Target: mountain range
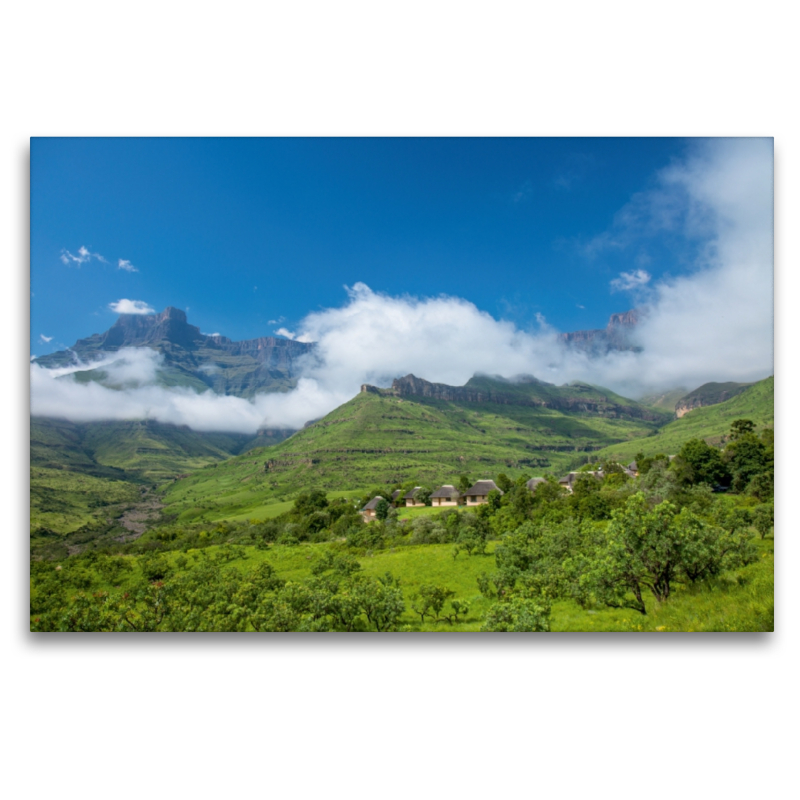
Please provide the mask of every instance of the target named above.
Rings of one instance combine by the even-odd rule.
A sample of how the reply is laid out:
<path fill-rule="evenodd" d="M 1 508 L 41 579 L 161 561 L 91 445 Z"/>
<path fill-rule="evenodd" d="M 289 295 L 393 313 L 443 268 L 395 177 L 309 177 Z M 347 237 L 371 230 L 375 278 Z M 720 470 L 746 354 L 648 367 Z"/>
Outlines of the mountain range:
<path fill-rule="evenodd" d="M 209 389 L 218 394 L 250 398 L 260 392 L 288 391 L 296 385 L 302 360 L 313 350 L 313 344 L 275 337 L 264 337 L 236 342 L 224 336 L 203 334 L 198 327 L 189 324 L 185 312 L 170 306 L 158 315 L 122 314 L 108 331 L 79 340 L 69 349 L 37 358 L 36 363 L 45 368 L 65 367 L 85 364 L 87 368 L 74 373 L 77 380 L 95 380 L 103 384 L 106 375 L 102 369 L 92 369 L 90 364 L 106 359 L 123 348 L 149 348 L 163 355 L 163 363 L 159 371 L 159 384 L 167 386 L 187 386 L 202 392 Z"/>
<path fill-rule="evenodd" d="M 163 386 L 185 386 L 202 392 L 210 389 L 217 394 L 249 398 L 261 392 L 287 391 L 294 387 L 306 360 L 314 351 L 315 344 L 277 337 L 264 337 L 236 342 L 224 336 L 204 334 L 195 326 L 189 324 L 185 312 L 169 306 L 162 313 L 151 315 L 121 314 L 115 324 L 105 332 L 80 339 L 70 348 L 37 358 L 36 363 L 44 368 L 83 367 L 72 374 L 80 382 L 95 381 L 108 386 L 108 373 L 100 366 L 92 367 L 93 363 L 106 361 L 123 348 L 149 348 L 164 357 L 158 373 L 158 383 Z M 636 350 L 629 340 L 629 335 L 641 318 L 641 312 L 635 309 L 624 313 L 612 315 L 606 329 L 578 331 L 560 335 L 567 346 L 592 354 L 600 354 L 613 350 Z M 522 380 L 537 380 L 529 376 L 523 376 Z"/>

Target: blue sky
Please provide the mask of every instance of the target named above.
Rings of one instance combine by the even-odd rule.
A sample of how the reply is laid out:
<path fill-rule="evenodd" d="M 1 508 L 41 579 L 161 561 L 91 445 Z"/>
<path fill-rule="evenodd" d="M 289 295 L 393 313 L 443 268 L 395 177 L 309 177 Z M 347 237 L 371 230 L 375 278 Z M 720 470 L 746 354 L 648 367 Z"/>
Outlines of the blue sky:
<path fill-rule="evenodd" d="M 346 304 L 345 286 L 363 282 L 375 292 L 423 296 L 455 295 L 526 331 L 537 326 L 537 313 L 560 331 L 604 326 L 610 314 L 636 305 L 636 295 L 613 287 L 633 286 L 642 269 L 652 281 L 693 272 L 704 231 L 676 234 L 675 225 L 639 226 L 636 236 L 620 235 L 621 214 L 628 235 L 631 203 L 657 183 L 659 172 L 686 157 L 694 142 L 680 139 L 528 139 L 221 139 L 33 138 L 31 144 L 31 354 L 41 355 L 71 344 L 78 338 L 106 330 L 117 318 L 109 305 L 123 299 L 140 301 L 159 311 L 168 305 L 188 309 L 189 321 L 207 333 L 218 332 L 237 340 L 271 334 L 279 328 L 294 330 L 307 313 Z"/>

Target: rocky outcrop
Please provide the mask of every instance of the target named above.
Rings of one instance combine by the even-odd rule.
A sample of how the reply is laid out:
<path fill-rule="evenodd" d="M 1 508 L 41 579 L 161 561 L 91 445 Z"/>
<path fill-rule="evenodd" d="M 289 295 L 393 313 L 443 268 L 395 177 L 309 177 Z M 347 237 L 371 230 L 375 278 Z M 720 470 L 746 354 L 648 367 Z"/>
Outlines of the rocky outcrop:
<path fill-rule="evenodd" d="M 632 341 L 632 333 L 643 317 L 643 312 L 639 309 L 632 309 L 626 312 L 612 314 L 605 329 L 585 330 L 565 333 L 561 334 L 561 340 L 567 345 L 597 355 L 601 355 L 613 350 L 618 350 L 640 352 L 641 348 Z"/>
<path fill-rule="evenodd" d="M 537 406 L 563 411 L 594 414 L 609 417 L 632 418 L 654 421 L 661 418 L 657 412 L 637 404 L 621 404 L 610 398 L 601 390 L 586 384 L 575 384 L 559 387 L 532 379 L 518 383 L 483 377 L 470 379 L 465 386 L 457 387 L 430 382 L 410 374 L 393 381 L 391 389 L 381 389 L 368 385 L 361 386 L 362 393 L 373 393 L 386 396 L 413 396 L 458 403 L 487 403 L 533 407 Z"/>
<path fill-rule="evenodd" d="M 694 409 L 724 402 L 736 396 L 753 384 L 747 383 L 737 383 L 733 382 L 719 383 L 709 382 L 683 397 L 676 403 L 675 410 L 676 417 L 680 418 Z"/>

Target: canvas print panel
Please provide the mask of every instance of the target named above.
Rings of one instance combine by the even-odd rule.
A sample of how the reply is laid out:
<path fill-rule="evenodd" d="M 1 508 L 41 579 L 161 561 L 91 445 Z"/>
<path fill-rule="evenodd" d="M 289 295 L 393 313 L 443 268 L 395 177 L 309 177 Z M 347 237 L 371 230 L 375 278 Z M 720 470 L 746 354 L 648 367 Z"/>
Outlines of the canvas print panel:
<path fill-rule="evenodd" d="M 305 139 L 38 139 L 31 141 L 31 631 L 443 632 L 674 631 L 769 631 L 773 629 L 773 144 L 771 139 L 315 138 Z"/>

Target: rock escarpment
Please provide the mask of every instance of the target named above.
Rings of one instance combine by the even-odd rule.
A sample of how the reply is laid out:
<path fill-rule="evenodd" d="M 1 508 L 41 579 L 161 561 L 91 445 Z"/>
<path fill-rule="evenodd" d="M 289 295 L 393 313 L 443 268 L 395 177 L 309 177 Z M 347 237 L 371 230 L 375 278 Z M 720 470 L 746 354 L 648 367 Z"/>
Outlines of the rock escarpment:
<path fill-rule="evenodd" d="M 474 376 L 464 386 L 458 387 L 430 382 L 410 374 L 393 381 L 391 388 L 383 389 L 368 385 L 361 386 L 362 393 L 372 393 L 402 397 L 419 397 L 455 403 L 513 405 L 531 407 L 539 407 L 561 411 L 592 414 L 610 417 L 656 421 L 664 417 L 656 411 L 620 397 L 600 388 L 580 383 L 558 387 L 527 376 L 513 382 L 503 378 L 483 376 Z"/>
<path fill-rule="evenodd" d="M 626 312 L 612 314 L 605 329 L 585 330 L 571 332 L 561 334 L 561 340 L 568 346 L 597 355 L 602 355 L 612 350 L 632 351 L 639 352 L 642 348 L 635 343 L 632 335 L 644 316 L 641 309 L 632 309 Z"/>

